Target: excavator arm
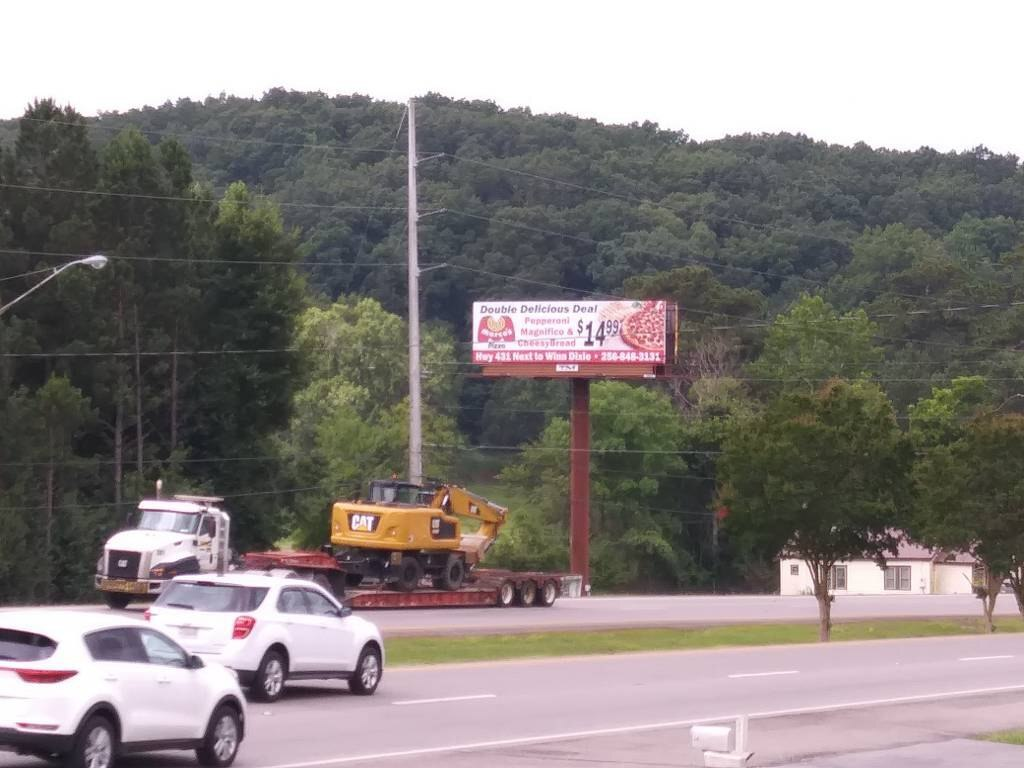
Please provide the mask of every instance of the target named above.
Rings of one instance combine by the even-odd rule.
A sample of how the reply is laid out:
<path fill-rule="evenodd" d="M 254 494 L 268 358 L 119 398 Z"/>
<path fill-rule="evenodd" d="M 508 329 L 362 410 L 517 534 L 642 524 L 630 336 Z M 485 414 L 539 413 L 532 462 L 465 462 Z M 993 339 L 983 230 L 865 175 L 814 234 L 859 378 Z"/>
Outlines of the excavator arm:
<path fill-rule="evenodd" d="M 476 565 L 486 554 L 497 538 L 501 528 L 507 520 L 508 509 L 464 488 L 453 485 L 443 485 L 438 488 L 433 499 L 433 506 L 441 509 L 447 514 L 479 521 L 479 527 L 475 533 L 466 533 L 461 536 L 460 550 L 464 553 L 467 563 L 471 566 Z"/>

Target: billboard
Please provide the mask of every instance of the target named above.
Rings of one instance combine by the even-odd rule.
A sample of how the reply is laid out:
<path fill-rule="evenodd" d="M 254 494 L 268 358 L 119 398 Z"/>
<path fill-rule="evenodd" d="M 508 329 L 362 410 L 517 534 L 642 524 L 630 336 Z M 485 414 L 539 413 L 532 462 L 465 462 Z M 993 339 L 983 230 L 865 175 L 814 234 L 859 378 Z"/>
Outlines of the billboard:
<path fill-rule="evenodd" d="M 600 367 L 665 365 L 670 352 L 668 334 L 668 309 L 666 301 L 491 301 L 473 303 L 472 363 L 487 366 L 529 366 L 542 365 Z"/>

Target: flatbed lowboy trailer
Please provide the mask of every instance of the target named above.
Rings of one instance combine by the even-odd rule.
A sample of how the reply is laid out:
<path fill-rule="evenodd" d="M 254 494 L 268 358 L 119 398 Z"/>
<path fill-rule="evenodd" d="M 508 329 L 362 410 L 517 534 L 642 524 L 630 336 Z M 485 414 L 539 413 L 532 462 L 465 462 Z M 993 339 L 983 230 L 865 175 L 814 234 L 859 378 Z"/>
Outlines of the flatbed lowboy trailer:
<path fill-rule="evenodd" d="M 345 587 L 345 573 L 334 557 L 326 552 L 288 551 L 246 553 L 243 559 L 243 568 L 247 570 L 287 570 L 320 583 L 354 608 L 369 609 L 431 607 L 539 606 L 550 607 L 559 597 L 571 591 L 571 584 L 580 579 L 571 575 L 552 572 L 528 572 L 475 568 L 468 574 L 464 585 L 456 590 L 422 589 L 406 592 L 392 590 L 383 585 L 357 588 Z"/>

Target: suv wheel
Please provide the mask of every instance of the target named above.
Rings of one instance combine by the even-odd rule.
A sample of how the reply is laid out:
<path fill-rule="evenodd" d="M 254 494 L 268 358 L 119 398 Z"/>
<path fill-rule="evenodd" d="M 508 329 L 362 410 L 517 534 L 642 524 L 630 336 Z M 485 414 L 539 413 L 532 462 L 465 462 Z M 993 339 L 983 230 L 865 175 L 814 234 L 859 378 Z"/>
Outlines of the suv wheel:
<path fill-rule="evenodd" d="M 252 692 L 255 698 L 262 701 L 271 702 L 277 701 L 283 693 L 284 685 L 287 678 L 287 665 L 283 657 L 279 652 L 271 650 L 265 654 L 258 667 L 252 687 Z"/>
<path fill-rule="evenodd" d="M 349 681 L 349 687 L 351 692 L 358 695 L 372 695 L 377 688 L 382 676 L 382 663 L 380 651 L 374 645 L 367 645 L 362 651 L 352 676 Z"/>
<path fill-rule="evenodd" d="M 214 712 L 210 720 L 202 745 L 196 752 L 197 758 L 201 765 L 216 768 L 226 768 L 233 763 L 237 754 L 241 738 L 241 728 L 239 715 L 235 708 L 226 704 L 221 704 Z"/>
<path fill-rule="evenodd" d="M 66 765 L 72 768 L 113 768 L 116 752 L 116 737 L 114 729 L 110 721 L 105 717 L 98 715 L 91 717 L 80 727 L 73 744 L 72 750 L 67 757 Z"/>

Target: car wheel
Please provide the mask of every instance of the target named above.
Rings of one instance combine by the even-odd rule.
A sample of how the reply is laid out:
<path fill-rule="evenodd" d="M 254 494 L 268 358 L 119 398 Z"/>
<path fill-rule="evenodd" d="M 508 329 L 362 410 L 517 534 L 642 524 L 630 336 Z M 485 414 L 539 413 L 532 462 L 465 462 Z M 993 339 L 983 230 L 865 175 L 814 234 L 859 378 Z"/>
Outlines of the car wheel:
<path fill-rule="evenodd" d="M 106 592 L 104 594 L 104 601 L 109 608 L 119 610 L 124 610 L 131 603 L 131 596 L 126 594 Z"/>
<path fill-rule="evenodd" d="M 67 756 L 65 763 L 69 768 L 112 768 L 116 755 L 116 736 L 114 727 L 106 717 L 98 715 L 87 719 L 76 734 L 72 750 Z"/>
<path fill-rule="evenodd" d="M 237 754 L 241 739 L 241 725 L 239 715 L 235 708 L 226 704 L 222 704 L 214 712 L 211 718 L 205 734 L 202 746 L 196 751 L 197 759 L 201 765 L 216 768 L 226 768 L 233 763 Z"/>
<path fill-rule="evenodd" d="M 379 685 L 383 671 L 380 651 L 374 645 L 367 645 L 362 651 L 352 676 L 349 681 L 349 687 L 351 692 L 358 695 L 372 695 Z"/>
<path fill-rule="evenodd" d="M 282 696 L 287 676 L 287 665 L 283 657 L 279 652 L 271 650 L 264 655 L 257 670 L 251 690 L 254 698 L 266 702 L 275 702 Z"/>

